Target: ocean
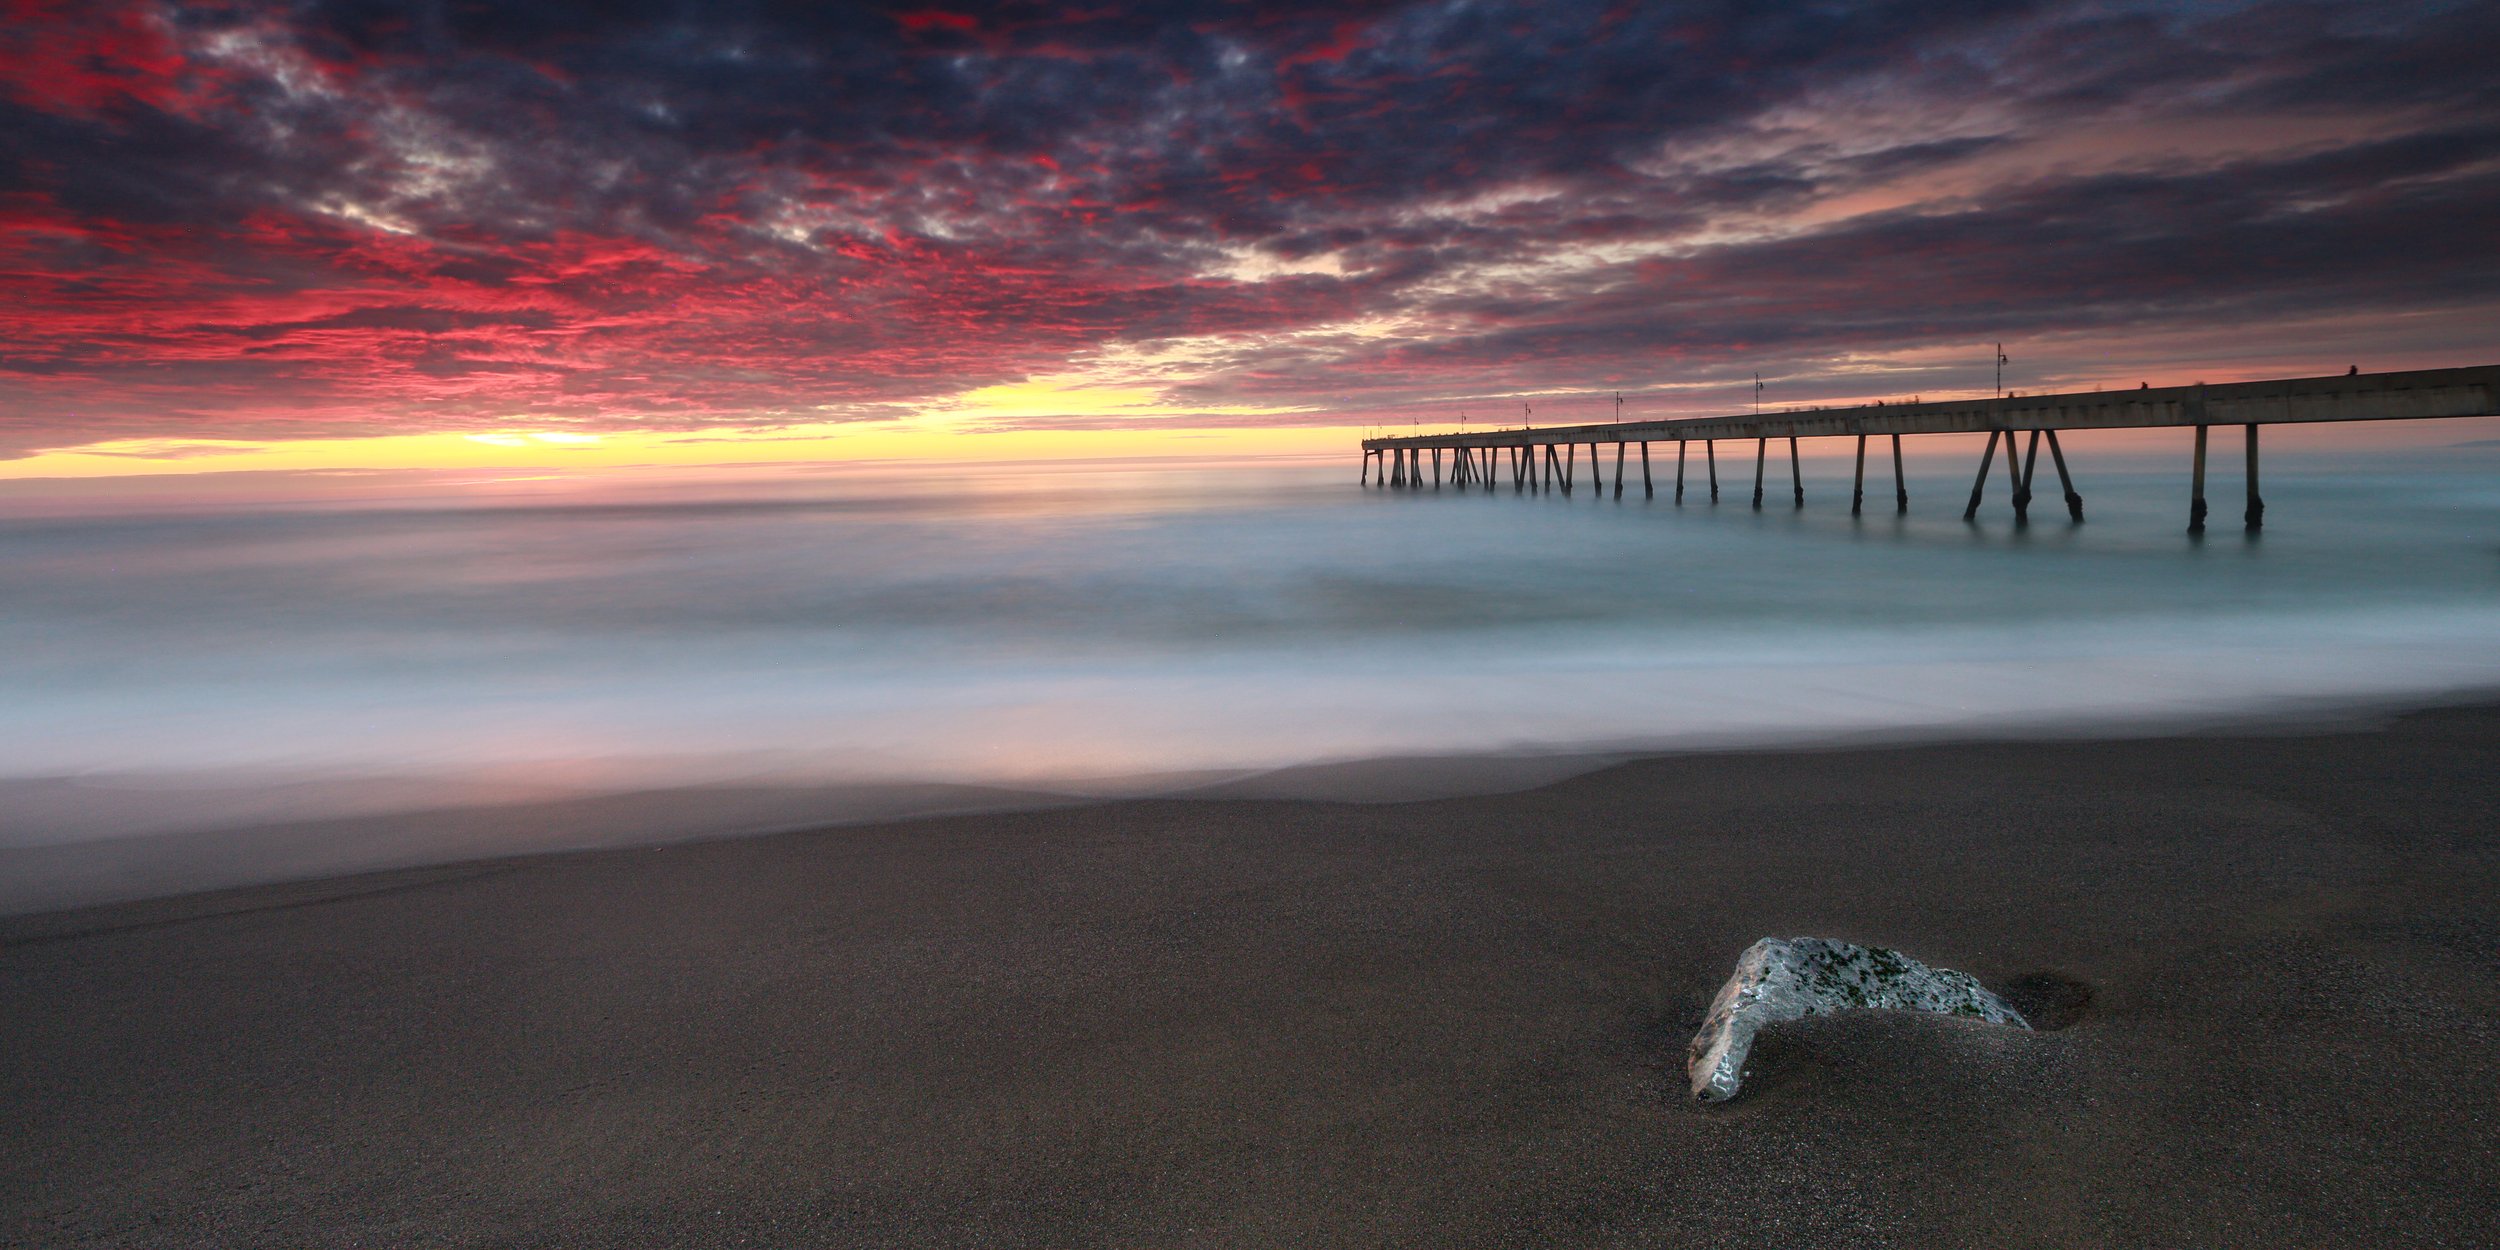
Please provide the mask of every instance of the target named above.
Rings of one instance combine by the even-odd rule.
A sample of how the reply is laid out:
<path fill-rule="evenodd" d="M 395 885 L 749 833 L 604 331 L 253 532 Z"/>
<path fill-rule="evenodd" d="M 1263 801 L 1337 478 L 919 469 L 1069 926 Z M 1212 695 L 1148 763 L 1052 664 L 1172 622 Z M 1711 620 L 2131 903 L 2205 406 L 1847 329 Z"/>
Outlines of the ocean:
<path fill-rule="evenodd" d="M 1659 491 L 1555 493 L 1363 488 L 1352 455 L 1330 460 L 824 466 L 576 477 L 484 474 L 270 483 L 222 493 L 83 494 L 0 483 L 0 847 L 13 908 L 604 840 L 579 826 L 533 819 L 459 837 L 362 833 L 352 851 L 307 852 L 349 818 L 688 789 L 743 796 L 628 826 L 650 840 L 1072 796 L 1197 792 L 1388 798 L 1520 785 L 1631 754 L 1693 749 L 2001 736 L 2128 733 L 2382 712 L 2500 689 L 2500 447 L 2271 457 L 2263 537 L 2243 536 L 2235 459 L 2217 455 L 2211 533 L 2188 539 L 2182 458 L 2102 457 L 2074 448 L 2089 521 L 2070 526 L 2052 486 L 2016 528 L 1999 471 L 1977 524 L 1959 519 L 1973 465 L 1961 456 L 1914 459 L 1909 515 L 1892 514 L 1889 477 L 1871 462 L 1868 514 L 1850 517 L 1845 460 L 1809 459 L 1806 507 L 1792 509 L 1777 447 L 1763 511 L 1750 509 L 1751 449 L 1729 444 L 1712 508 L 1695 457 L 1683 507 L 1671 502 L 1672 455 L 1655 463 Z M 210 833 L 298 825 L 283 849 L 219 854 Z M 109 873 L 75 853 L 111 844 Z"/>

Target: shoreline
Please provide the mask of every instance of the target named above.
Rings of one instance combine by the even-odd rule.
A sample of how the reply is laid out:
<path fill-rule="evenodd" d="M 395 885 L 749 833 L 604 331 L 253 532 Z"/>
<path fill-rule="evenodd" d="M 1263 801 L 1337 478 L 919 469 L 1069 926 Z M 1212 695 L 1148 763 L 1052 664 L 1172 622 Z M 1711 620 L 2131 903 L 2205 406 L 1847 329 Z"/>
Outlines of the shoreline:
<path fill-rule="evenodd" d="M 73 821 L 81 808 L 139 805 L 140 811 L 284 810 L 290 790 L 312 792 L 319 802 L 350 810 L 296 818 L 229 819 L 105 836 L 12 837 L 0 845 L 0 919 L 381 873 L 553 855 L 772 836 L 959 816 L 1019 813 L 1147 800 L 1406 803 L 1518 793 L 1627 764 L 1660 759 L 1835 753 L 1912 747 L 2353 733 L 2384 729 L 2409 714 L 2500 706 L 2500 688 L 2375 696 L 2286 696 L 2245 707 L 1962 724 L 1691 737 L 1670 744 L 1596 743 L 1529 749 L 1315 761 L 1284 766 L 1027 784 L 897 780 L 815 784 L 736 780 L 641 789 L 601 787 L 571 791 L 503 782 L 465 785 L 479 801 L 430 805 L 422 797 L 453 786 L 421 776 L 240 785 L 147 778 L 92 786 L 76 778 L 0 779 L 0 805 L 22 826 Z"/>
<path fill-rule="evenodd" d="M 0 1239 L 64 1246 L 236 1244 L 1446 1244 L 2016 1246 L 2477 1244 L 2499 1231 L 2482 1193 L 2500 1138 L 2484 1086 L 2500 1064 L 2500 989 L 2481 972 L 2500 951 L 2500 706 L 2418 711 L 2375 730 L 1681 755 L 1635 761 L 1521 792 L 1415 802 L 1150 799 L 450 865 L 0 920 L 0 1102 L 21 1147 L 0 1163 Z M 2033 1034 L 1890 1012 L 1832 1016 L 1765 1032 L 1737 1101 L 1704 1108 L 1684 1092 L 1683 1047 L 1739 951 L 1762 935 L 1811 935 L 1883 944 L 1998 986 L 2050 974 L 2091 991 L 2070 1027 Z"/>

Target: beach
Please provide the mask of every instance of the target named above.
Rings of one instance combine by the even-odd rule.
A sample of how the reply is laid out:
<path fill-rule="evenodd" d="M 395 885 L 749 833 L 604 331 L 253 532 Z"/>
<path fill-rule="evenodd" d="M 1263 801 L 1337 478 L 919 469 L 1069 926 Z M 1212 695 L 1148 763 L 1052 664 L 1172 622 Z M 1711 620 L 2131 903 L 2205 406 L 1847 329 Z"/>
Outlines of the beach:
<path fill-rule="evenodd" d="M 2500 1061 L 2500 707 L 2443 708 L 2349 729 L 1663 755 L 1513 793 L 1390 803 L 1174 798 L 951 816 L 702 842 L 465 862 L 0 919 L 0 1245 L 869 1246 L 2465 1246 L 2491 1243 Z M 1736 1101 L 1705 1107 L 1688 1095 L 1684 1046 L 1740 951 L 1770 934 L 1879 943 L 2029 995 L 2042 1032 L 1886 1012 L 1824 1017 L 1767 1031 Z"/>

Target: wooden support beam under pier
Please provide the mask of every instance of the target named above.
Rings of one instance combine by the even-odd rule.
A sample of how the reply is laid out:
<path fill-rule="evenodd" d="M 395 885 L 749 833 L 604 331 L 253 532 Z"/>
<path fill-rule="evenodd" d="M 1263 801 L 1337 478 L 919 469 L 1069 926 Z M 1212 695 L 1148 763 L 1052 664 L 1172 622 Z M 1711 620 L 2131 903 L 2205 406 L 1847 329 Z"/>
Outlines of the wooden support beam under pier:
<path fill-rule="evenodd" d="M 2264 506 L 2259 487 L 2259 427 L 2255 424 L 2248 424 L 2245 429 L 2246 451 L 2246 504 L 2244 514 L 2245 529 L 2252 533 L 2261 530 L 2263 522 Z"/>
<path fill-rule="evenodd" d="M 2015 517 L 2018 524 L 2028 524 L 2028 508 L 2033 496 L 2031 485 L 2033 473 L 2036 467 L 2042 432 L 2035 430 L 2030 432 L 2021 471 L 2017 478 L 2013 496 Z M 2010 437 L 2008 462 L 2009 470 L 2013 467 Z"/>
<path fill-rule="evenodd" d="M 1986 481 L 1990 471 L 2000 435 L 1998 431 L 1990 431 L 1982 459 L 1963 518 L 1967 522 L 1975 519 L 1983 497 Z"/>
<path fill-rule="evenodd" d="M 1901 434 L 1890 435 L 1893 470 L 1893 477 L 1896 489 L 1897 514 L 1906 514 L 1908 501 L 1904 476 L 1901 443 Z"/>
<path fill-rule="evenodd" d="M 2189 534 L 2200 534 L 2204 531 L 2207 512 L 2205 485 L 2208 433 L 2208 426 L 2198 424 L 2195 429 L 2192 469 L 2191 500 Z"/>
<path fill-rule="evenodd" d="M 2083 522 L 2082 498 L 2075 488 L 2059 443 L 2057 430 L 2045 431 L 2049 447 L 2071 521 L 2077 523 Z"/>
<path fill-rule="evenodd" d="M 1852 516 L 1861 515 L 1863 502 L 1867 435 L 1859 434 L 1856 438 L 1853 486 L 1850 511 Z"/>

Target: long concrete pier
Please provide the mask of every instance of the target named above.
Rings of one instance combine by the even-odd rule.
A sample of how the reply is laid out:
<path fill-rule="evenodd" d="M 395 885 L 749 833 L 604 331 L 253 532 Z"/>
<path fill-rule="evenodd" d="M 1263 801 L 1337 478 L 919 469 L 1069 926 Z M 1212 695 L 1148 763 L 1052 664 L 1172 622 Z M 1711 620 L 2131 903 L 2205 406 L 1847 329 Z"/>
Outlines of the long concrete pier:
<path fill-rule="evenodd" d="M 2259 428 L 2268 425 L 2500 415 L 2500 364 L 2218 384 L 1796 410 L 1674 420 L 1470 431 L 1363 440 L 1363 482 L 1394 488 L 1443 486 L 1446 455 L 1449 486 L 1494 490 L 1506 476 L 1514 490 L 1574 489 L 1580 449 L 1588 451 L 1588 484 L 1601 491 L 1607 486 L 1600 450 L 1613 447 L 1613 495 L 1623 495 L 1628 450 L 1637 445 L 1644 496 L 1655 497 L 1650 445 L 1670 442 L 1676 446 L 1674 500 L 1684 502 L 1692 444 L 1700 444 L 1710 503 L 1721 499 L 1715 444 L 1722 440 L 1754 440 L 1752 507 L 1762 507 L 1770 440 L 1786 438 L 1794 507 L 1805 503 L 1798 439 L 1853 436 L 1857 444 L 1851 513 L 1863 511 L 1867 438 L 1888 436 L 1896 510 L 1907 512 L 1900 441 L 1904 436 L 1985 433 L 1989 436 L 1963 516 L 1976 518 L 2001 440 L 2015 517 L 2026 521 L 2041 444 L 2046 442 L 2071 520 L 2082 521 L 2083 508 L 2058 434 L 2075 431 L 2181 427 L 2194 429 L 2189 531 L 2203 532 L 2207 513 L 2204 486 L 2210 428 L 2242 426 L 2246 464 L 2246 528 L 2261 528 L 2265 508 L 2259 488 Z M 2029 443 L 2016 455 L 2020 435 Z"/>

